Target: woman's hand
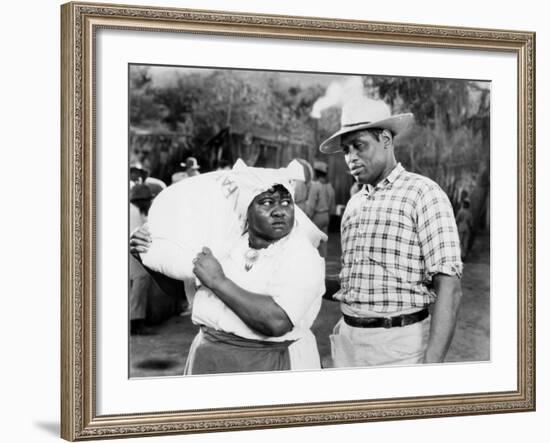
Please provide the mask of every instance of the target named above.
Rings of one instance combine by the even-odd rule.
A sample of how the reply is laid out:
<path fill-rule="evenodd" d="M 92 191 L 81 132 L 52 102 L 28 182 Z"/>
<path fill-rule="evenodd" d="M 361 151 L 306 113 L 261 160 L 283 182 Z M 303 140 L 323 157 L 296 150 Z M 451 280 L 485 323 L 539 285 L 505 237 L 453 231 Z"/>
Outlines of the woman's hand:
<path fill-rule="evenodd" d="M 197 255 L 193 261 L 194 266 L 193 271 L 196 276 L 201 282 L 205 286 L 214 291 L 226 278 L 221 265 L 217 259 L 214 256 L 209 248 L 204 247 L 201 252 Z"/>
<path fill-rule="evenodd" d="M 141 253 L 146 253 L 150 246 L 152 240 L 150 232 L 146 223 L 139 228 L 135 230 L 131 233 L 129 243 L 130 249 L 130 253 L 134 255 Z"/>

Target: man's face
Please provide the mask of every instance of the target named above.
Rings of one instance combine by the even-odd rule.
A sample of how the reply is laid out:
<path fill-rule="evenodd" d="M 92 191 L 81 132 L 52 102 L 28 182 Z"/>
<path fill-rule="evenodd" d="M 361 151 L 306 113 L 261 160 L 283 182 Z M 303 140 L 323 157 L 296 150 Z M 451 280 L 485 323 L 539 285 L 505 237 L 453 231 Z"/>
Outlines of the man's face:
<path fill-rule="evenodd" d="M 275 241 L 280 239 L 289 234 L 294 224 L 294 206 L 292 198 L 288 192 L 278 190 L 274 192 L 267 191 L 255 197 L 248 210 L 247 218 L 249 230 L 257 236 L 268 241 Z"/>
<path fill-rule="evenodd" d="M 369 184 L 374 185 L 380 181 L 391 159 L 389 149 L 386 145 L 386 136 L 383 132 L 379 137 L 379 140 L 367 130 L 361 130 L 342 135 L 341 140 L 341 146 L 345 156 L 345 160 L 352 175 L 360 184 Z"/>

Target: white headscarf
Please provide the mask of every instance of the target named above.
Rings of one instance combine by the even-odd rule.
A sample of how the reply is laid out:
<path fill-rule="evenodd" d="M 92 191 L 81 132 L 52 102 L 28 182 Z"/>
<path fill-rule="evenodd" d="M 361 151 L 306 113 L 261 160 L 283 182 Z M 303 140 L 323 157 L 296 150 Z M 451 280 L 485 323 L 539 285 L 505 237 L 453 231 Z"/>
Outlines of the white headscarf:
<path fill-rule="evenodd" d="M 294 198 L 295 180 L 305 181 L 304 168 L 298 161 L 294 160 L 285 168 L 274 169 L 268 168 L 248 167 L 242 160 L 238 158 L 232 170 L 218 177 L 222 187 L 224 195 L 233 202 L 233 207 L 243 228 L 245 227 L 248 208 L 256 196 L 270 189 L 276 185 L 283 185 Z M 327 241 L 327 236 L 317 228 L 300 208 L 295 206 L 295 228 L 308 238 L 315 248 L 322 241 Z"/>

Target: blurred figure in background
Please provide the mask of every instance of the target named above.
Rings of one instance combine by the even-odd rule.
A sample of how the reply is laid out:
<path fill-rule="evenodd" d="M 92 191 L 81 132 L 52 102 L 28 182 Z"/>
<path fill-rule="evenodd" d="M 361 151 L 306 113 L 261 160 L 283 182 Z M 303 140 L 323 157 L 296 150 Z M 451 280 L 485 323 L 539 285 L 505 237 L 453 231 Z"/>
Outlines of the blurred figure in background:
<path fill-rule="evenodd" d="M 327 163 L 320 161 L 315 161 L 313 167 L 315 174 L 315 180 L 311 181 L 306 207 L 306 213 L 321 231 L 328 235 L 328 230 L 330 218 L 330 214 L 335 213 L 335 193 L 334 189 L 328 180 L 328 167 Z M 320 242 L 319 249 L 320 254 L 324 259 L 327 254 L 327 242 Z"/>
<path fill-rule="evenodd" d="M 148 300 L 157 298 L 164 295 L 160 288 L 141 264 L 131 254 L 129 263 L 130 271 L 130 293 L 129 297 L 130 315 L 130 326 L 131 334 L 138 335 L 148 335 L 152 331 L 146 326 L 147 308 Z M 130 191 L 129 226 L 131 233 L 140 228 L 147 223 L 149 210 L 154 199 L 166 186 L 164 182 L 158 179 L 151 177 L 144 178 L 141 168 L 135 168 L 136 178 Z M 188 303 L 184 295 L 179 302 L 181 311 L 186 311 L 188 308 Z"/>
<path fill-rule="evenodd" d="M 151 192 L 153 200 L 162 190 L 166 188 L 166 184 L 161 180 L 157 178 L 151 177 L 147 177 L 144 182 Z"/>
<path fill-rule="evenodd" d="M 144 167 L 141 162 L 133 162 L 130 166 L 130 188 L 137 184 L 143 184 L 149 175 L 149 170 Z"/>
<path fill-rule="evenodd" d="M 148 186 L 152 194 L 152 198 L 155 198 L 165 187 L 166 189 L 166 184 L 162 180 L 150 176 L 150 172 L 148 168 L 144 167 L 142 163 L 138 162 L 133 162 L 130 166 L 130 188 L 132 188 L 137 184 L 144 184 Z"/>
<path fill-rule="evenodd" d="M 460 239 L 461 253 L 462 259 L 464 261 L 468 254 L 471 235 L 472 230 L 473 226 L 473 217 L 472 213 L 470 209 L 470 201 L 466 196 L 462 201 L 461 207 L 456 216 L 456 221 L 459 235 Z"/>
<path fill-rule="evenodd" d="M 181 167 L 186 168 L 182 171 L 178 171 L 172 175 L 172 184 L 187 178 L 195 176 L 200 175 L 199 171 L 200 167 L 196 158 L 194 157 L 188 157 L 185 162 L 180 163 Z"/>
<path fill-rule="evenodd" d="M 310 163 L 304 159 L 300 158 L 295 159 L 303 166 L 304 172 L 305 181 L 299 180 L 295 180 L 295 206 L 298 206 L 303 212 L 307 214 L 307 208 L 306 210 L 307 203 L 310 187 L 311 182 L 314 176 L 313 169 Z"/>
<path fill-rule="evenodd" d="M 135 184 L 130 191 L 130 232 L 140 227 L 147 222 L 148 213 L 153 197 L 150 188 L 145 184 Z"/>
<path fill-rule="evenodd" d="M 131 334 L 146 335 L 149 331 L 145 323 L 147 303 L 147 298 L 152 282 L 150 275 L 134 256 L 130 255 L 130 281 L 129 300 L 130 330 Z M 146 223 L 149 209 L 153 198 L 152 194 L 148 186 L 142 183 L 138 183 L 133 186 L 130 191 L 130 232 L 134 232 Z"/>
<path fill-rule="evenodd" d="M 185 162 L 181 164 L 181 166 L 185 166 L 185 172 L 187 175 L 187 177 L 191 177 L 195 176 L 200 175 L 199 168 L 200 170 L 200 166 L 198 163 L 196 158 L 194 157 L 188 157 Z"/>

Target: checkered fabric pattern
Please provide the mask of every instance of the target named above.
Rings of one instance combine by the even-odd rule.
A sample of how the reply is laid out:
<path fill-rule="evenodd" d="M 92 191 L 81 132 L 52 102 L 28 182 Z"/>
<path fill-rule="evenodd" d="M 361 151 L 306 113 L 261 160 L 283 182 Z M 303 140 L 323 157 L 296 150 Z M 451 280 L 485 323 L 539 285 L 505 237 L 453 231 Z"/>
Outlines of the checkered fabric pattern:
<path fill-rule="evenodd" d="M 459 238 L 451 204 L 443 190 L 433 181 L 425 177 L 408 172 L 399 163 L 387 178 L 374 187 L 365 187 L 351 198 L 343 215 L 341 230 L 342 253 L 341 290 L 334 297 L 353 307 L 379 313 L 388 313 L 426 307 L 434 300 L 435 294 L 430 288 L 432 276 L 438 273 L 461 277 L 462 269 Z"/>

